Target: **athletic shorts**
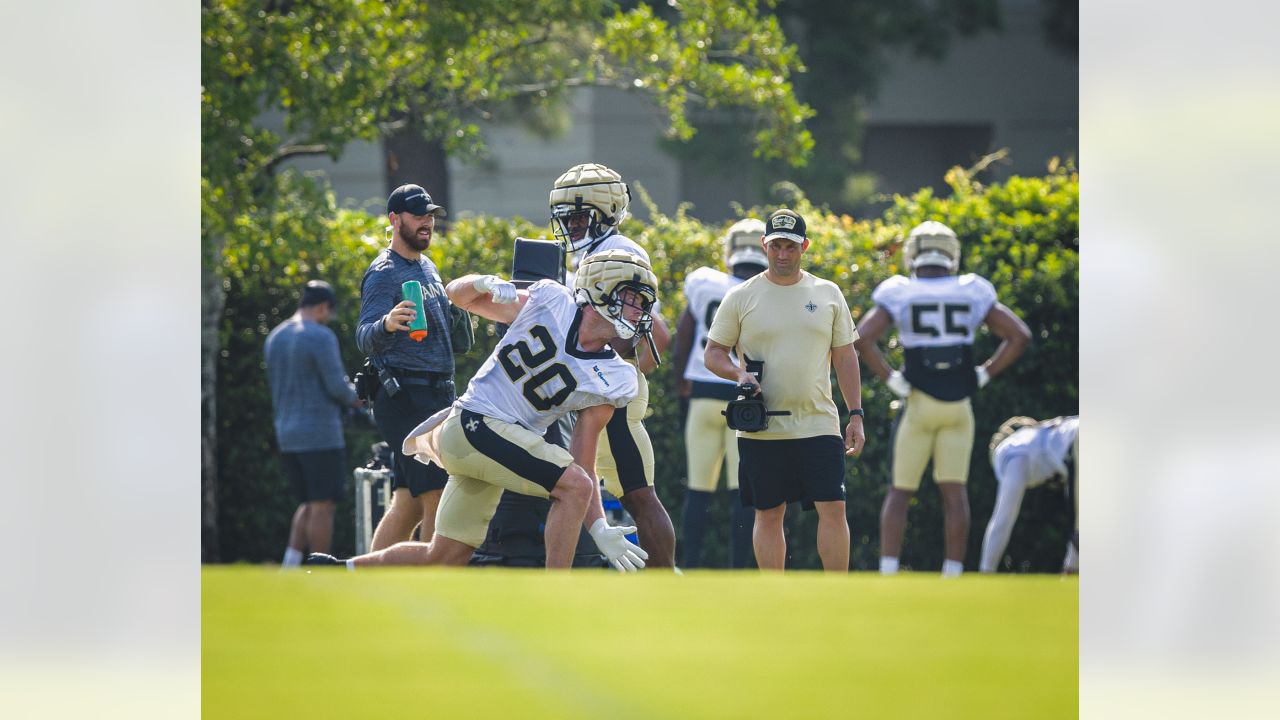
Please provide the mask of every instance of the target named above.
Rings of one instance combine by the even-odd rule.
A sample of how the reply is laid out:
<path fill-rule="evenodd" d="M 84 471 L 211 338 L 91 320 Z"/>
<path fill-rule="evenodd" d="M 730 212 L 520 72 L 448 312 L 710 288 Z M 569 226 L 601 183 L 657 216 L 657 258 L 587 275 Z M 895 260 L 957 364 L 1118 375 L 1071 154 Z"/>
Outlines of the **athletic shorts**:
<path fill-rule="evenodd" d="M 625 411 L 616 409 L 599 439 L 596 460 L 596 472 L 604 481 L 604 489 L 620 499 L 625 493 L 654 485 L 655 461 L 652 443 L 642 421 L 648 409 L 647 382 L 643 374 L 639 374 L 640 390 L 636 398 L 628 404 Z"/>
<path fill-rule="evenodd" d="M 739 454 L 739 489 L 743 505 L 765 511 L 785 503 L 801 501 L 803 510 L 813 510 L 815 502 L 846 501 L 844 478 L 844 442 L 840 436 L 817 436 L 807 438 L 775 440 L 757 440 L 741 437 L 737 439 Z"/>
<path fill-rule="evenodd" d="M 339 500 L 344 492 L 348 470 L 344 448 L 326 450 L 291 453 L 282 453 L 282 460 L 290 479 L 292 489 L 299 503 Z"/>
<path fill-rule="evenodd" d="M 974 418 L 970 400 L 948 401 L 939 400 L 917 389 L 913 389 L 907 399 L 905 408 L 896 425 L 893 447 L 893 487 L 912 492 L 918 490 L 925 469 L 932 458 L 935 482 L 966 483 L 974 437 Z"/>
<path fill-rule="evenodd" d="M 436 533 L 475 548 L 483 544 L 491 521 L 504 489 L 546 499 L 573 458 L 568 450 L 547 442 L 543 436 L 516 424 L 511 424 L 455 407 L 447 419 L 436 429 L 439 454 L 449 475 L 436 516 Z"/>
<path fill-rule="evenodd" d="M 421 463 L 410 457 L 406 458 L 400 450 L 407 435 L 423 421 L 439 410 L 451 404 L 454 399 L 452 389 L 416 384 L 403 384 L 394 397 L 389 397 L 383 388 L 379 388 L 374 403 L 374 418 L 381 437 L 393 449 L 393 489 L 408 488 L 414 498 L 428 491 L 442 489 L 447 481 L 447 474 L 441 467 Z"/>
<path fill-rule="evenodd" d="M 699 397 L 690 399 L 688 417 L 684 433 L 687 459 L 687 483 L 690 490 L 714 493 L 720 480 L 722 462 L 725 468 L 728 490 L 738 490 L 738 467 L 739 461 L 736 431 L 729 428 L 723 413 L 728 401 L 712 398 Z"/>

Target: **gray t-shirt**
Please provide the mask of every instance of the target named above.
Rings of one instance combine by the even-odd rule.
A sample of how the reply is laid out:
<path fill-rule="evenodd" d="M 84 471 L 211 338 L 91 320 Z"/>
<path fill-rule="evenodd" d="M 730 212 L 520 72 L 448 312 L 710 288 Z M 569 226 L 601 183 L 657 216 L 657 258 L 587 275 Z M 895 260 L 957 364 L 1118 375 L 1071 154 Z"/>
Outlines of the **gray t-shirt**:
<path fill-rule="evenodd" d="M 345 444 L 342 429 L 342 409 L 356 398 L 355 388 L 345 375 L 335 333 L 325 326 L 294 315 L 273 329 L 266 341 L 264 353 L 274 409 L 274 425 L 280 450 L 284 452 L 304 452 L 343 448 Z"/>

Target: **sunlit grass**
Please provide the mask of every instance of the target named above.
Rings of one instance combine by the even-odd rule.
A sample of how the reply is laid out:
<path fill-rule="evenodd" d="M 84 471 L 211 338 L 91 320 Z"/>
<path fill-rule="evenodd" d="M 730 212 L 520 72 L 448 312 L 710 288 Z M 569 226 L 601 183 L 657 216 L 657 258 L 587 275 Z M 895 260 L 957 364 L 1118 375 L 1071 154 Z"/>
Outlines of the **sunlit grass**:
<path fill-rule="evenodd" d="M 1052 576 L 976 576 L 944 581 L 932 574 L 826 576 L 818 573 L 690 572 L 681 577 L 649 571 L 633 577 L 599 570 L 564 573 L 492 569 L 317 570 L 285 573 L 259 567 L 209 567 L 203 571 L 203 713 L 206 718 L 424 717 L 429 718 L 856 718 L 1061 718 L 1077 716 L 1077 580 Z"/>

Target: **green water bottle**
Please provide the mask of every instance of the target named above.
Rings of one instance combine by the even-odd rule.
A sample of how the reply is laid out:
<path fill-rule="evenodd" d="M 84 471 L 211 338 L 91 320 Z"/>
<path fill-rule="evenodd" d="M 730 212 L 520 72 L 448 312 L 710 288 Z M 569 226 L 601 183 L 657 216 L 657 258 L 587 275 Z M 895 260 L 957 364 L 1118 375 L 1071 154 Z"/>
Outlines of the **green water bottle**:
<path fill-rule="evenodd" d="M 428 332 L 427 318 L 424 304 L 423 289 L 420 281 L 410 281 L 403 282 L 402 289 L 402 299 L 414 303 L 416 315 L 410 323 L 409 337 L 415 341 L 420 342 L 427 338 Z"/>

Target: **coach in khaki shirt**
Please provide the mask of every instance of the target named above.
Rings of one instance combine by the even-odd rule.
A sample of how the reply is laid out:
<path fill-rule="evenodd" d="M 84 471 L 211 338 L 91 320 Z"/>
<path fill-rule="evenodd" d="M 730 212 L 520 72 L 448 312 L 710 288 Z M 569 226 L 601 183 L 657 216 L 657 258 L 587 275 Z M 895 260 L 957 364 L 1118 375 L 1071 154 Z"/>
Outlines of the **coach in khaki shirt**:
<path fill-rule="evenodd" d="M 818 510 L 817 546 L 825 571 L 848 571 L 851 539 L 845 513 L 844 456 L 859 456 L 865 443 L 857 356 L 852 343 L 858 338 L 847 304 L 836 285 L 800 269 L 801 257 L 809 245 L 803 218 L 787 208 L 770 214 L 762 241 L 769 269 L 728 291 L 709 330 L 705 366 L 720 377 L 742 384 L 756 385 L 770 411 L 790 411 L 790 415 L 770 417 L 768 429 L 754 433 L 738 432 L 739 482 L 743 504 L 756 508 L 753 543 L 759 568 L 784 570 L 786 549 L 783 520 L 787 502 L 801 501 L 804 510 Z M 837 409 L 830 392 L 830 370 L 833 365 L 850 417 L 842 436 Z M 729 353 L 736 345 L 744 366 L 736 365 Z"/>

